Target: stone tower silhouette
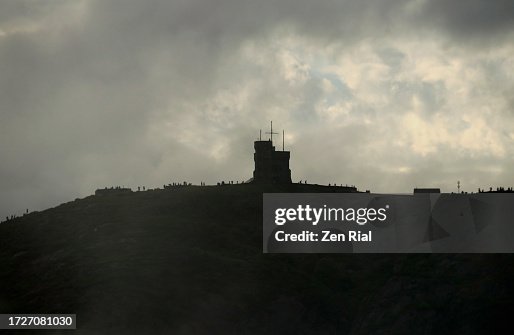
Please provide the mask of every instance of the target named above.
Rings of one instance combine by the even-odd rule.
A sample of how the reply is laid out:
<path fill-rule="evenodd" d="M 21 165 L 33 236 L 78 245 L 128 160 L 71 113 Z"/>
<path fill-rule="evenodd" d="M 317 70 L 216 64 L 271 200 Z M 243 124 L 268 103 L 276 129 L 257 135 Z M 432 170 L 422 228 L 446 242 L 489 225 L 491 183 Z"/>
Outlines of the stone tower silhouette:
<path fill-rule="evenodd" d="M 273 131 L 271 126 L 270 139 L 268 140 L 259 140 L 254 142 L 255 154 L 254 152 L 255 169 L 253 173 L 253 183 L 264 183 L 281 184 L 292 183 L 291 176 L 291 171 L 289 167 L 290 153 L 289 151 L 276 151 L 272 141 Z"/>

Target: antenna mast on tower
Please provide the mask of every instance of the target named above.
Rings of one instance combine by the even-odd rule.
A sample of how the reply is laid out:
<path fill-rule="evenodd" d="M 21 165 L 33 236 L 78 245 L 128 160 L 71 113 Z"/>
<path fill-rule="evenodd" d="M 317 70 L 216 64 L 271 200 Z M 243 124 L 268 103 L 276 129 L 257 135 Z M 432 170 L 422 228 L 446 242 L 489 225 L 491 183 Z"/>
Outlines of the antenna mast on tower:
<path fill-rule="evenodd" d="M 273 134 L 277 134 L 279 133 L 274 133 L 273 130 L 272 125 L 272 121 L 270 121 L 271 126 L 270 127 L 270 132 L 266 132 L 266 134 L 270 134 L 270 141 L 272 141 L 272 138 Z"/>

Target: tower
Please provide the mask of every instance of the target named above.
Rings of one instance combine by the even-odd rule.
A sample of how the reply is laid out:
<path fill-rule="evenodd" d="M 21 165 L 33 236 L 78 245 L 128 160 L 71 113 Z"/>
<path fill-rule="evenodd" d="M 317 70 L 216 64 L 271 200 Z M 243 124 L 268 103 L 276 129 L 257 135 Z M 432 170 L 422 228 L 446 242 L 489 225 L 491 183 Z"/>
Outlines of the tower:
<path fill-rule="evenodd" d="M 270 184 L 282 184 L 291 183 L 291 171 L 289 167 L 290 153 L 289 151 L 284 151 L 284 145 L 283 147 L 283 151 L 276 151 L 272 141 L 273 134 L 278 134 L 273 132 L 272 123 L 271 124 L 271 130 L 266 134 L 270 134 L 270 140 L 262 140 L 260 137 L 259 140 L 254 142 L 255 154 L 254 152 L 255 169 L 253 175 L 253 183 Z"/>

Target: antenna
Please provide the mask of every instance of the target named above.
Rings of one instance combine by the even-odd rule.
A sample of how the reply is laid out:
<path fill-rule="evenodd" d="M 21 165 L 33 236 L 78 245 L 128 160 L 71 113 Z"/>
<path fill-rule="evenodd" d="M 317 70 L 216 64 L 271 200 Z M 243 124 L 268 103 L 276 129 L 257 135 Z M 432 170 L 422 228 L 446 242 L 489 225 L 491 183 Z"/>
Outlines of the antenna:
<path fill-rule="evenodd" d="M 460 192 L 460 181 L 457 181 L 458 191 L 459 194 Z"/>
<path fill-rule="evenodd" d="M 260 129 L 259 137 L 259 141 L 263 140 L 262 139 L 261 136 L 262 130 Z"/>
<path fill-rule="evenodd" d="M 273 134 L 277 134 L 279 133 L 274 133 L 273 131 L 272 124 L 272 120 L 271 123 L 270 132 L 266 132 L 266 134 L 270 134 L 270 141 L 272 141 L 272 138 Z"/>
<path fill-rule="evenodd" d="M 284 140 L 285 136 L 285 132 L 283 129 L 283 151 L 285 151 L 284 148 Z"/>

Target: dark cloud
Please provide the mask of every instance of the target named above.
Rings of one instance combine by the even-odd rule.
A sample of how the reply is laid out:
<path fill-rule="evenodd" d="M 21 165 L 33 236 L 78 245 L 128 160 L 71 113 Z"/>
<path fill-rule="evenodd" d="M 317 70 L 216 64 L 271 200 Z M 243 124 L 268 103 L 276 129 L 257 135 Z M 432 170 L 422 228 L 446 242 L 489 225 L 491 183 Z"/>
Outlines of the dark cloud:
<path fill-rule="evenodd" d="M 414 185 L 442 185 L 467 169 L 472 156 L 479 171 L 493 171 L 490 180 L 509 181 L 500 171 L 510 164 L 496 156 L 505 154 L 514 129 L 507 128 L 512 110 L 512 62 L 509 39 L 512 29 L 512 4 L 507 1 L 408 1 L 404 0 L 340 1 L 236 1 L 108 1 L 95 0 L 13 1 L 0 3 L 0 199 L 1 216 L 26 209 L 39 209 L 94 192 L 95 188 L 107 185 L 158 186 L 171 181 L 215 182 L 222 179 L 242 180 L 251 177 L 253 141 L 271 118 L 289 133 L 286 143 L 293 151 L 292 167 L 295 180 L 348 183 L 378 191 L 410 191 Z M 451 171 L 436 169 L 447 158 L 456 158 Z M 487 45 L 483 58 L 474 59 L 477 45 Z M 485 137 L 481 145 L 472 141 L 475 133 Z M 446 126 L 439 132 L 429 128 L 433 123 Z M 488 105 L 498 109 L 490 115 L 483 111 Z M 479 152 L 490 147 L 496 158 Z M 477 116 L 481 119 L 477 124 L 464 119 Z M 319 166 L 319 162 L 328 160 L 334 164 Z M 503 136 L 499 137 L 493 132 L 499 127 Z"/>
<path fill-rule="evenodd" d="M 492 1 L 484 0 L 456 1 L 435 0 L 433 1 L 425 1 L 418 14 L 417 17 L 428 25 L 441 28 L 455 36 L 458 41 L 459 38 L 470 39 L 476 38 L 481 39 L 494 39 L 495 35 L 503 37 L 507 35 L 511 35 L 514 27 L 514 2 L 507 0 L 496 0 Z"/>

